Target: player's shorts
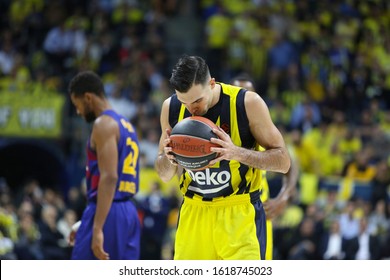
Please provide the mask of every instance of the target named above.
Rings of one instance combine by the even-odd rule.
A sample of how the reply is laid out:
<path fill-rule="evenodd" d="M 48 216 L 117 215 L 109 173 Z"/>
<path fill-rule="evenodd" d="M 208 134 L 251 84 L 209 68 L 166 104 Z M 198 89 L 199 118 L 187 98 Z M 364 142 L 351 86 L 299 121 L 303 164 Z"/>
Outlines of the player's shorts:
<path fill-rule="evenodd" d="M 265 259 L 266 239 L 265 213 L 261 202 L 258 193 L 254 195 L 245 194 L 228 197 L 221 200 L 211 202 L 199 201 L 185 197 L 180 212 L 175 242 L 175 260 L 254 260 Z"/>
<path fill-rule="evenodd" d="M 273 258 L 273 225 L 271 220 L 266 220 L 267 241 L 266 248 L 266 252 L 265 259 L 268 260 L 272 260 Z"/>
<path fill-rule="evenodd" d="M 134 206 L 133 202 L 126 200 L 128 201 L 113 202 L 110 210 L 108 214 L 103 228 L 104 240 L 103 248 L 108 253 L 111 260 L 134 260 L 139 259 L 140 253 L 140 233 L 141 229 L 136 207 Z M 76 234 L 75 244 L 72 253 L 72 259 L 79 260 L 94 260 L 98 259 L 95 257 L 91 248 L 93 223 L 96 210 L 96 203 L 90 202 L 84 211 L 81 221 L 81 225 Z"/>

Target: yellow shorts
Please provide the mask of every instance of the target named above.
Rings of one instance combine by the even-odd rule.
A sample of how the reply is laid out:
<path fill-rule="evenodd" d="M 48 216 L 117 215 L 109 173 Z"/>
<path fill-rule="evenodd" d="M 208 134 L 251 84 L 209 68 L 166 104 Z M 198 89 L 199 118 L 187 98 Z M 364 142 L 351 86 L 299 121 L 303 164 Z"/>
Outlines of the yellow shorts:
<path fill-rule="evenodd" d="M 266 229 L 267 235 L 266 252 L 265 259 L 268 260 L 272 260 L 273 258 L 273 228 L 272 221 L 270 220 L 266 220 Z"/>
<path fill-rule="evenodd" d="M 185 197 L 184 201 L 181 207 L 175 241 L 175 249 L 174 260 L 252 260 L 265 259 L 266 239 L 265 214 L 262 204 L 258 196 L 255 199 L 248 194 L 230 196 L 218 201 L 209 202 L 199 201 Z"/>

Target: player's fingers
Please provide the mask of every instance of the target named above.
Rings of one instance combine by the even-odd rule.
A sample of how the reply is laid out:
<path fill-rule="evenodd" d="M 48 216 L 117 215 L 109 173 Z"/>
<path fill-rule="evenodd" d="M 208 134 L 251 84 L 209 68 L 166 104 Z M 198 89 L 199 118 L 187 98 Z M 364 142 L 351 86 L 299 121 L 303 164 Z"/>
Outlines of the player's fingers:
<path fill-rule="evenodd" d="M 220 155 L 222 155 L 222 154 L 224 150 L 224 148 L 215 147 L 211 147 L 210 150 L 212 152 L 214 152 Z"/>
<path fill-rule="evenodd" d="M 164 150 L 165 156 L 170 160 L 175 160 L 175 157 L 172 153 L 172 148 L 170 147 L 165 147 Z"/>
<path fill-rule="evenodd" d="M 263 205 L 264 210 L 267 216 L 269 213 L 269 208 L 265 205 Z"/>
<path fill-rule="evenodd" d="M 100 260 L 108 260 L 109 258 L 108 252 L 107 254 L 104 250 L 103 250 L 99 248 L 94 248 L 93 251 L 94 255 Z"/>
<path fill-rule="evenodd" d="M 274 217 L 274 209 L 270 203 L 266 202 L 263 204 L 264 210 L 268 219 L 272 219 L 270 218 Z"/>
<path fill-rule="evenodd" d="M 164 139 L 163 143 L 164 147 L 170 147 L 171 140 L 169 138 L 165 138 L 167 139 Z"/>
<path fill-rule="evenodd" d="M 76 234 L 73 230 L 69 235 L 68 239 L 68 243 L 70 246 L 74 246 L 75 236 Z"/>
<path fill-rule="evenodd" d="M 174 159 L 170 159 L 172 158 L 169 159 L 171 164 L 177 166 L 178 164 L 178 162 Z"/>
<path fill-rule="evenodd" d="M 228 136 L 225 131 L 224 131 L 220 128 L 216 129 L 215 127 L 213 130 L 213 132 L 220 138 L 225 139 L 227 136 L 228 138 Z"/>
<path fill-rule="evenodd" d="M 268 211 L 270 210 L 266 211 L 265 211 L 267 219 L 272 219 L 276 216 L 275 215 L 273 211 Z"/>
<path fill-rule="evenodd" d="M 220 146 L 224 146 L 225 142 L 221 139 L 220 139 L 213 137 L 211 139 L 210 137 L 210 142 L 216 144 Z"/>
<path fill-rule="evenodd" d="M 175 165 L 179 165 L 178 164 L 176 160 L 176 158 L 172 153 L 172 148 L 168 147 L 166 147 L 165 149 L 164 147 L 164 152 L 166 156 L 171 163 L 171 164 Z"/>

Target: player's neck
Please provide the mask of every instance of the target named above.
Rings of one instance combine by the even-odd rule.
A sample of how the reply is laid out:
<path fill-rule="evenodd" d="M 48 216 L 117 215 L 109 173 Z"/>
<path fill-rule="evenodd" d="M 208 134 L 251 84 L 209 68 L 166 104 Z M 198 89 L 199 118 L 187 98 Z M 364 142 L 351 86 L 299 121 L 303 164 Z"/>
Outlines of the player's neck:
<path fill-rule="evenodd" d="M 107 99 L 97 99 L 95 105 L 95 112 L 97 116 L 101 115 L 102 113 L 103 112 L 107 110 L 111 110 L 112 108 L 110 104 Z"/>
<path fill-rule="evenodd" d="M 213 97 L 210 108 L 211 107 L 215 106 L 218 102 L 221 94 L 221 85 L 217 83 L 212 90 Z"/>

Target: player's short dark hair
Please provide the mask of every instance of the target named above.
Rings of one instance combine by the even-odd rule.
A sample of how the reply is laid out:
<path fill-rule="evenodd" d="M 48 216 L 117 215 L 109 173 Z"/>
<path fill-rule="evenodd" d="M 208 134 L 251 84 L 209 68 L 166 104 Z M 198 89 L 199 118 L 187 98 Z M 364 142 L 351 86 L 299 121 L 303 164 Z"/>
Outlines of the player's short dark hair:
<path fill-rule="evenodd" d="M 92 71 L 84 71 L 79 73 L 74 77 L 72 79 L 70 82 L 68 90 L 70 94 L 73 94 L 78 97 L 83 95 L 87 92 L 89 92 L 101 97 L 105 95 L 104 91 L 104 87 L 103 83 L 101 79 L 97 74 Z"/>
<path fill-rule="evenodd" d="M 198 56 L 193 56 L 183 55 L 174 67 L 172 73 L 170 80 L 169 80 L 174 89 L 182 93 L 187 92 L 193 85 L 202 84 L 206 84 L 210 76 L 209 68 L 204 59 Z"/>

